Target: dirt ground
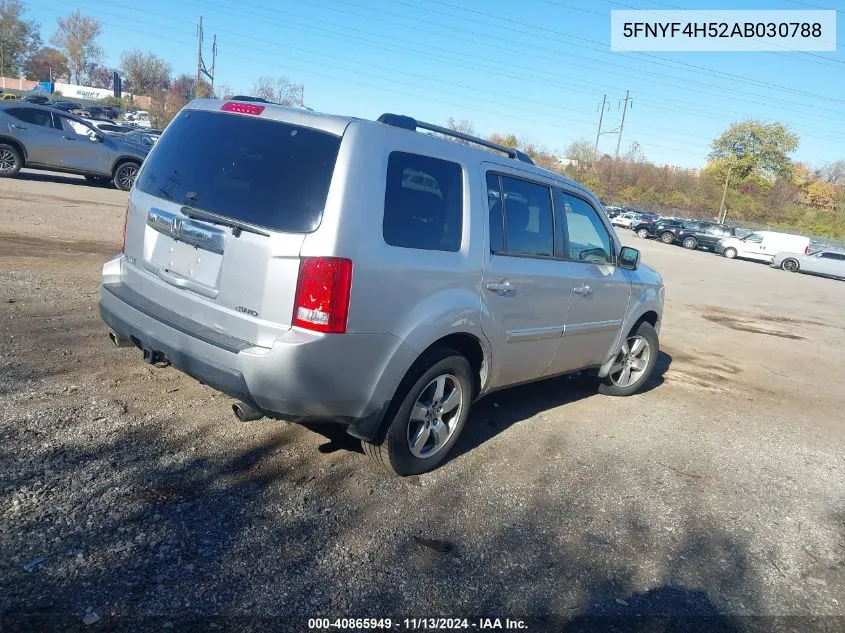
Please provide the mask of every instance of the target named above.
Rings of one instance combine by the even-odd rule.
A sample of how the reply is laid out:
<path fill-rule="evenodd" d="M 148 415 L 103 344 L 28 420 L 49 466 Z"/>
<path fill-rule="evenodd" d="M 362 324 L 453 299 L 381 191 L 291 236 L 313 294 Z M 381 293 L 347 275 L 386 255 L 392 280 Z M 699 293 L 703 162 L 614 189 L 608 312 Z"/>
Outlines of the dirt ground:
<path fill-rule="evenodd" d="M 583 379 L 557 379 L 494 394 L 478 404 L 453 457 L 435 473 L 400 480 L 377 470 L 361 453 L 360 444 L 329 427 L 307 428 L 274 421 L 236 423 L 227 398 L 173 370 L 144 366 L 137 350 L 112 348 L 97 309 L 100 266 L 119 248 L 126 193 L 88 186 L 80 179 L 30 173 L 0 186 L 0 629 L 173 630 L 308 630 L 308 617 L 505 617 L 526 619 L 530 630 L 593 630 L 614 623 L 622 630 L 845 630 L 845 284 L 638 239 L 628 231 L 619 230 L 665 278 L 667 297 L 658 374 L 644 393 L 623 400 L 599 396 Z M 657 628 L 653 615 L 672 615 L 699 629 Z"/>

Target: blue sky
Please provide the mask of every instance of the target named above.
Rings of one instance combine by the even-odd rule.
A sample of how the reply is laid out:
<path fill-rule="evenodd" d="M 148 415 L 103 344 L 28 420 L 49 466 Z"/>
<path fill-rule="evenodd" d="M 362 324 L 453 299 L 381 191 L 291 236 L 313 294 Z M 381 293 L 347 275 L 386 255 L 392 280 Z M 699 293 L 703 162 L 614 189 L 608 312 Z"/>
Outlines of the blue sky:
<path fill-rule="evenodd" d="M 135 48 L 151 51 L 168 60 L 176 73 L 196 71 L 196 19 L 204 16 L 208 61 L 213 33 L 218 37 L 217 82 L 226 84 L 235 92 L 248 92 L 257 76 L 284 76 L 304 84 L 306 104 L 320 111 L 374 118 L 386 111 L 407 114 L 436 123 L 451 117 L 471 120 L 479 134 L 512 133 L 555 151 L 580 138 L 595 139 L 602 95 L 609 96 L 603 129 L 610 130 L 618 125 L 626 89 L 634 100 L 626 118 L 621 153 L 636 140 L 651 162 L 702 167 L 712 141 L 733 121 L 748 118 L 785 122 L 801 136 L 800 147 L 793 157 L 816 166 L 845 156 L 845 0 L 750 0 L 740 3 L 723 0 L 278 0 L 78 0 L 27 0 L 28 14 L 40 22 L 45 41 L 54 30 L 56 17 L 77 8 L 103 21 L 102 43 L 109 65 L 117 66 L 122 51 Z M 837 52 L 824 53 L 629 53 L 609 52 L 610 10 L 637 8 L 659 13 L 669 9 L 837 9 Z M 600 139 L 600 151 L 614 153 L 617 137 L 607 133 Z"/>

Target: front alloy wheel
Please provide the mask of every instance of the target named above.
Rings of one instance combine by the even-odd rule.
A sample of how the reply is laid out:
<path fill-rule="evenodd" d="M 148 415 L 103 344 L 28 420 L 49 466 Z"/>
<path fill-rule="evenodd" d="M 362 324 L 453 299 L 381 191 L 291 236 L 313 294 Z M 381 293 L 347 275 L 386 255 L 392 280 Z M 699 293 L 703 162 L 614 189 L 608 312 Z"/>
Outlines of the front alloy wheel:
<path fill-rule="evenodd" d="M 639 334 L 634 334 L 625 341 L 608 375 L 612 383 L 621 388 L 627 388 L 638 381 L 648 366 L 651 353 L 651 346 L 645 337 Z"/>
<path fill-rule="evenodd" d="M 127 162 L 119 166 L 115 172 L 114 179 L 114 183 L 117 188 L 123 191 L 129 191 L 133 186 L 139 170 L 139 166 L 135 163 L 131 163 Z"/>
<path fill-rule="evenodd" d="M 781 267 L 784 271 L 791 272 L 797 272 L 799 269 L 799 265 L 798 261 L 793 258 L 787 258 L 782 262 Z"/>
<path fill-rule="evenodd" d="M 639 237 L 644 239 L 648 237 L 649 235 L 648 231 L 646 229 L 642 228 L 637 231 L 637 234 Z"/>

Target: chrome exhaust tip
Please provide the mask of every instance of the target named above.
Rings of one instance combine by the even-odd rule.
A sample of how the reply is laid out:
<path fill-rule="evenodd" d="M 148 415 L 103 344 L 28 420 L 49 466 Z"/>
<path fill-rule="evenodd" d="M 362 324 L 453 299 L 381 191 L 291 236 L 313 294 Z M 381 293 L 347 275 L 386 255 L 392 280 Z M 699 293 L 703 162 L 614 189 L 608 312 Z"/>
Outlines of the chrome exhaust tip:
<path fill-rule="evenodd" d="M 233 412 L 237 419 L 242 422 L 259 420 L 265 416 L 262 412 L 243 402 L 239 401 L 232 405 Z"/>
<path fill-rule="evenodd" d="M 113 331 L 110 331 L 108 335 L 111 341 L 115 347 L 130 347 L 134 345 L 131 340 L 122 337 Z"/>

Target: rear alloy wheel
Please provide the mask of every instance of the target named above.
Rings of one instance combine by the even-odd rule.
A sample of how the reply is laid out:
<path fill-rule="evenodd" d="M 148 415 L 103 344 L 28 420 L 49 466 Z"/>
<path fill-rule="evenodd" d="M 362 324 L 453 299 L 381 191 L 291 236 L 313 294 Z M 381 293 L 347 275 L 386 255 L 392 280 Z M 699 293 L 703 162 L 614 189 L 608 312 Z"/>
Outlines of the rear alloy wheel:
<path fill-rule="evenodd" d="M 22 158 L 19 151 L 13 146 L 5 144 L 0 144 L 0 177 L 13 177 L 17 175 L 23 164 Z"/>
<path fill-rule="evenodd" d="M 782 270 L 789 272 L 798 272 L 800 265 L 796 259 L 792 258 L 786 258 L 781 264 Z"/>
<path fill-rule="evenodd" d="M 648 379 L 652 372 L 656 363 L 659 352 L 659 342 L 657 333 L 653 326 L 647 322 L 643 322 L 633 331 L 626 338 L 611 367 L 607 376 L 599 386 L 599 392 L 606 395 L 621 396 L 629 396 L 640 390 Z"/>
<path fill-rule="evenodd" d="M 642 228 L 637 231 L 638 238 L 639 237 L 645 239 L 649 237 L 649 233 L 646 229 Z"/>
<path fill-rule="evenodd" d="M 737 252 L 735 248 L 730 247 L 725 249 L 723 253 L 724 257 L 728 258 L 729 259 L 733 259 L 737 256 Z"/>
<path fill-rule="evenodd" d="M 698 244 L 696 239 L 692 237 L 687 237 L 681 242 L 684 248 L 692 250 L 696 248 Z"/>
<path fill-rule="evenodd" d="M 377 438 L 371 443 L 363 442 L 364 452 L 379 465 L 403 476 L 419 474 L 432 470 L 444 460 L 456 441 L 467 419 L 473 398 L 474 383 L 469 362 L 455 350 L 442 348 L 433 352 L 413 369 L 397 392 L 386 425 L 383 438 Z"/>
<path fill-rule="evenodd" d="M 660 240 L 665 244 L 670 244 L 674 242 L 674 234 L 668 231 L 666 231 L 660 236 Z"/>
<path fill-rule="evenodd" d="M 139 170 L 139 164 L 132 162 L 125 162 L 120 164 L 115 171 L 113 181 L 116 187 L 123 191 L 129 191 L 133 186 Z"/>

